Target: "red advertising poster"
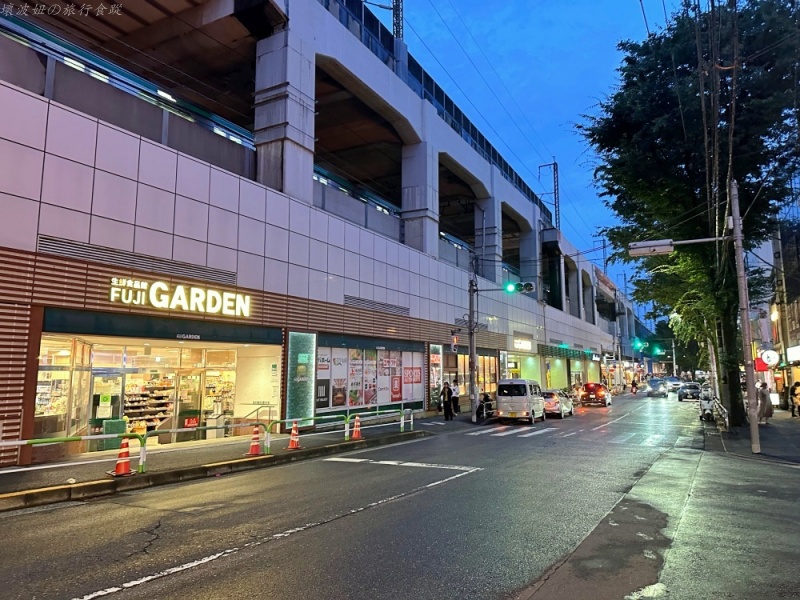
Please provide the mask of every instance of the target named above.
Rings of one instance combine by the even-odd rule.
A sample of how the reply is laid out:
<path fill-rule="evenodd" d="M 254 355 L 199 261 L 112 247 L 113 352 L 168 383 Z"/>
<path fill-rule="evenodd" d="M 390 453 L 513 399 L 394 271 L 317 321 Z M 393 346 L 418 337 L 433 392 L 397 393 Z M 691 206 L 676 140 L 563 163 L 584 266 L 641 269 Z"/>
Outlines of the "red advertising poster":
<path fill-rule="evenodd" d="M 183 427 L 185 428 L 198 427 L 199 423 L 199 417 L 188 417 L 184 419 L 184 423 Z"/>
<path fill-rule="evenodd" d="M 402 376 L 391 376 L 391 402 L 400 402 L 402 399 Z"/>

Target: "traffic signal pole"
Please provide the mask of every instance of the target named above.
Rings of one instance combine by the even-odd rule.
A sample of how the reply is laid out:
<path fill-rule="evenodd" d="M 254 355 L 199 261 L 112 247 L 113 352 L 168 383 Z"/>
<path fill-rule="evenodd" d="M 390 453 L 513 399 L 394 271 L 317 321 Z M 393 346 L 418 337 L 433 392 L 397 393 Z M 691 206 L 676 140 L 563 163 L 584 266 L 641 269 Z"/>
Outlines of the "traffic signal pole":
<path fill-rule="evenodd" d="M 475 273 L 471 270 L 469 284 L 469 308 L 468 331 L 469 373 L 471 413 L 471 419 L 473 423 L 477 423 L 478 398 L 476 386 L 476 372 L 477 358 L 475 334 L 477 323 L 477 317 L 475 308 L 477 291 L 477 282 Z"/>

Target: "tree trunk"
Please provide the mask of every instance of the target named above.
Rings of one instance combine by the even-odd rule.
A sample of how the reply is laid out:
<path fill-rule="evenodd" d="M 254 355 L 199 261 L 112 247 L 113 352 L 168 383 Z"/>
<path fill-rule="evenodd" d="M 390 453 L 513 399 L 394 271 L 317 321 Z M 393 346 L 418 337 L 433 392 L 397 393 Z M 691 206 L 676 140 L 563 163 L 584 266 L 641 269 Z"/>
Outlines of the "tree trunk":
<path fill-rule="evenodd" d="M 727 396 L 723 396 L 722 402 L 728 411 L 731 426 L 740 426 L 746 424 L 746 413 L 743 401 L 742 388 L 740 382 L 740 354 L 737 336 L 738 313 L 735 307 L 729 307 L 720 318 L 723 350 L 720 354 L 720 372 L 726 384 Z"/>

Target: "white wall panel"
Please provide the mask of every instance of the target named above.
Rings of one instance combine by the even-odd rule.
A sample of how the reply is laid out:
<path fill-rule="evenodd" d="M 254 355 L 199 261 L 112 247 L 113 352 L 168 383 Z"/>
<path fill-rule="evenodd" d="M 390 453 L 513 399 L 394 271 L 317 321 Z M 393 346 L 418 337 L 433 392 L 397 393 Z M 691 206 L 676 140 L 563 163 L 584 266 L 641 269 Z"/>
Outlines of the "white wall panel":
<path fill-rule="evenodd" d="M 94 166 L 97 134 L 97 122 L 75 111 L 66 108 L 55 103 L 51 103 L 48 115 L 47 127 L 46 152 L 90 166 Z"/>
<path fill-rule="evenodd" d="M 137 193 L 136 216 L 136 225 L 165 232 L 172 233 L 174 228 L 175 195 L 167 191 L 139 183 Z"/>
<path fill-rule="evenodd" d="M 3 216 L 0 220 L 0 246 L 3 246 L 31 251 L 36 249 L 36 238 L 39 225 L 39 215 L 40 203 L 36 201 L 0 193 L 0 210 Z"/>
<path fill-rule="evenodd" d="M 92 213 L 99 216 L 117 220 L 131 224 L 135 223 L 135 216 L 137 196 L 137 185 L 136 181 L 99 170 L 94 170 L 94 178 L 92 208 Z"/>
<path fill-rule="evenodd" d="M 177 153 L 165 147 L 142 140 L 140 147 L 139 172 L 138 181 L 169 192 L 175 193 L 177 173 Z"/>
<path fill-rule="evenodd" d="M 29 147 L 5 140 L 0 139 L 0 166 L 0 192 L 39 201 L 41 193 L 44 153 Z"/>
<path fill-rule="evenodd" d="M 210 169 L 209 165 L 183 155 L 178 155 L 176 189 L 177 194 L 205 203 L 209 203 L 210 189 Z"/>
<path fill-rule="evenodd" d="M 110 125 L 101 122 L 98 127 L 97 139 L 96 168 L 133 180 L 138 178 L 140 143 L 140 138 Z"/>
<path fill-rule="evenodd" d="M 91 212 L 93 179 L 94 168 L 50 154 L 45 154 L 42 188 L 42 201 L 47 203 L 87 213 Z"/>
<path fill-rule="evenodd" d="M 42 203 L 40 210 L 39 227 L 39 234 L 48 235 L 85 243 L 89 243 L 89 234 L 90 218 L 89 214 L 62 208 Z"/>
<path fill-rule="evenodd" d="M 0 137 L 36 149 L 44 151 L 45 147 L 48 103 L 39 97 L 19 89 L 0 83 L 0 107 L 13 107 L 13 113 L 6 113 L 0 120 Z"/>
<path fill-rule="evenodd" d="M 95 245 L 127 251 L 133 251 L 134 231 L 134 225 L 96 216 L 91 216 L 89 243 Z"/>

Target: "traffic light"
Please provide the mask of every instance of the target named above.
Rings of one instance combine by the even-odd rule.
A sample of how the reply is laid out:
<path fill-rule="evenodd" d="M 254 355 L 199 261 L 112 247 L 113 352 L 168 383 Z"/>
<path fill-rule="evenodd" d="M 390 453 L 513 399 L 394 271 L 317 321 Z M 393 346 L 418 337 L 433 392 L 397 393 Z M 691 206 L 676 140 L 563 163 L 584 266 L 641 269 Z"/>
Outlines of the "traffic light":
<path fill-rule="evenodd" d="M 661 348 L 657 345 L 653 347 L 653 355 L 656 356 L 661 354 L 662 353 Z"/>
<path fill-rule="evenodd" d="M 632 346 L 634 350 L 638 351 L 642 349 L 643 347 L 643 343 L 640 339 L 636 338 L 634 338 L 632 342 Z"/>
<path fill-rule="evenodd" d="M 451 338 L 451 351 L 454 353 L 458 353 L 458 336 L 456 335 L 452 335 Z"/>
<path fill-rule="evenodd" d="M 507 293 L 530 293 L 534 291 L 536 286 L 531 282 L 509 282 L 505 284 L 504 288 Z"/>

